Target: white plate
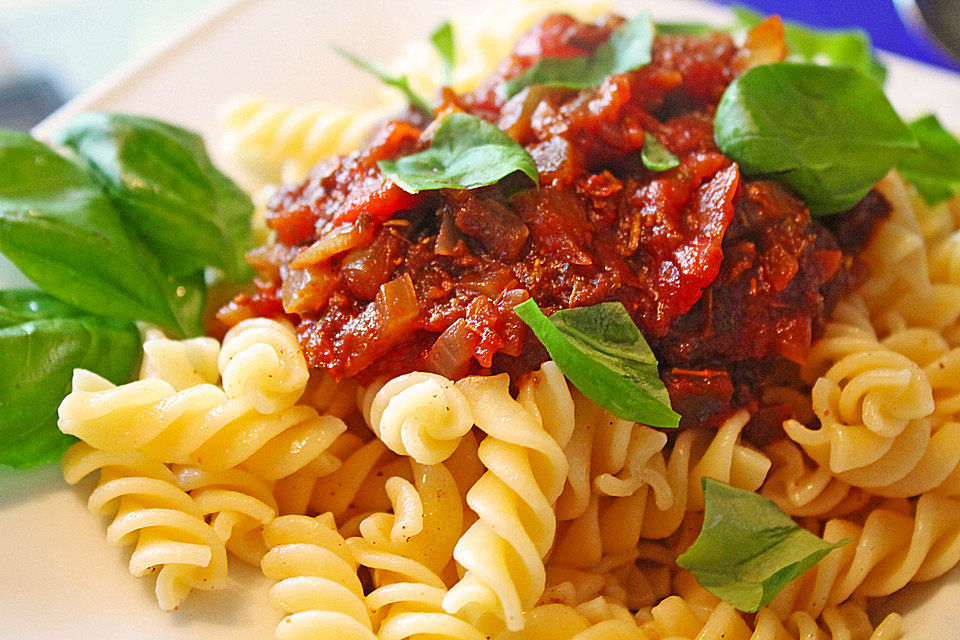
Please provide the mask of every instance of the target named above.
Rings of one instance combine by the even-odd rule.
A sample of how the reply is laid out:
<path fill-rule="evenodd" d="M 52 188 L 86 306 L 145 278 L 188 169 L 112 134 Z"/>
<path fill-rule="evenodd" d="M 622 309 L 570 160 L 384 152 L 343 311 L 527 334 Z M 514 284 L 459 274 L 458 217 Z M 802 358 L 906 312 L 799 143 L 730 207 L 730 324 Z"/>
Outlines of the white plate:
<path fill-rule="evenodd" d="M 77 99 L 36 130 L 41 137 L 78 110 L 92 109 L 142 113 L 174 121 L 201 131 L 211 142 L 217 138 L 215 111 L 227 99 L 238 94 L 259 94 L 285 100 L 312 101 L 354 100 L 367 91 L 371 82 L 331 54 L 327 44 L 335 42 L 375 59 L 389 59 L 408 38 L 423 38 L 442 16 L 454 10 L 482 6 L 479 0 L 418 0 L 415 11 L 408 2 L 292 0 L 243 0 L 226 4 L 152 56 L 133 65 Z M 75 640 L 91 638 L 153 640 L 235 640 L 271 638 L 278 616 L 265 602 L 268 581 L 238 562 L 232 562 L 230 589 L 214 593 L 193 593 L 180 611 L 167 613 L 156 608 L 152 578 L 135 579 L 125 570 L 129 552 L 106 546 L 103 523 L 84 509 L 90 486 L 66 487 L 54 466 L 25 473 L 0 468 L 0 539 L 5 547 L 0 557 L 0 638 L 41 640 Z M 899 58 L 887 56 L 890 72 L 887 86 L 899 111 L 907 117 L 932 109 L 952 128 L 960 132 L 960 77 Z M 960 624 L 960 575 L 956 572 L 935 582 L 912 588 L 894 602 L 907 617 L 908 640 L 955 640 Z M 623 2 L 628 12 L 648 4 L 659 19 L 724 21 L 725 10 L 691 1 L 655 2 Z M 0 285 L 9 286 L 16 276 L 0 265 Z"/>

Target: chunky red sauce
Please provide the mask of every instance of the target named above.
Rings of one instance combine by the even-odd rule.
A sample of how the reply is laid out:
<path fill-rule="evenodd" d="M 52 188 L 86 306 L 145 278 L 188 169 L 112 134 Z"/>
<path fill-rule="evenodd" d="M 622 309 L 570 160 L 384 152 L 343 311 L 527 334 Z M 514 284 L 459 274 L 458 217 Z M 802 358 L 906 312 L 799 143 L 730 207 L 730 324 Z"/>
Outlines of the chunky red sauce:
<path fill-rule="evenodd" d="M 220 314 L 228 321 L 285 310 L 296 324 L 308 361 L 338 377 L 370 378 L 426 369 L 454 377 L 479 372 L 527 372 L 547 358 L 544 349 L 511 310 L 531 295 L 545 312 L 604 301 L 622 301 L 654 349 L 676 408 L 697 423 L 733 406 L 755 404 L 757 379 L 781 363 L 803 361 L 831 303 L 842 288 L 852 259 L 888 205 L 875 193 L 832 223 L 855 231 L 843 245 L 808 213 L 802 202 L 774 182 L 743 180 L 735 164 L 719 152 L 712 138 L 712 115 L 723 91 L 754 52 L 736 47 L 728 35 L 657 37 L 652 62 L 633 72 L 609 77 L 599 88 L 577 91 L 533 86 L 506 101 L 500 86 L 542 57 L 583 56 L 605 41 L 619 17 L 587 25 L 560 14 L 545 19 L 518 42 L 514 53 L 479 90 L 465 96 L 443 91 L 439 116 L 460 109 L 494 122 L 525 147 L 537 163 L 542 188 L 515 174 L 490 187 L 467 191 L 406 193 L 379 172 L 376 162 L 426 148 L 432 128 L 412 118 L 383 125 L 363 151 L 319 165 L 303 183 L 282 188 L 269 205 L 268 220 L 279 242 L 255 251 L 249 259 L 261 272 L 256 295 L 239 299 Z M 651 135 L 680 159 L 679 167 L 657 173 L 644 167 L 639 152 Z"/>

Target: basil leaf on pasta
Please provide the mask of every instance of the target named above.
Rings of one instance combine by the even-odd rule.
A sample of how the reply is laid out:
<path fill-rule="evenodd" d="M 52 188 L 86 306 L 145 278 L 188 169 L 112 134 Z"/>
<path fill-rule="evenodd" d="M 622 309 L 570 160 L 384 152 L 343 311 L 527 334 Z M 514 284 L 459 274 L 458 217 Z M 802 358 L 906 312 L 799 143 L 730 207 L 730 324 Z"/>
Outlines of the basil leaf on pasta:
<path fill-rule="evenodd" d="M 784 21 L 784 37 L 788 50 L 787 61 L 807 62 L 852 68 L 880 82 L 885 79 L 886 69 L 874 56 L 872 44 L 868 33 L 859 29 L 838 30 L 824 29 L 812 29 L 799 23 Z M 737 6 L 732 8 L 737 20 L 737 26 L 751 28 L 763 22 L 766 17 L 744 7 Z"/>
<path fill-rule="evenodd" d="M 133 323 L 89 315 L 36 290 L 0 291 L 0 368 L 16 374 L 0 377 L 0 464 L 23 468 L 56 461 L 74 439 L 61 433 L 57 427 L 57 407 L 70 390 L 73 368 L 88 369 L 118 384 L 131 380 L 137 368 L 140 349 L 140 333 Z"/>
<path fill-rule="evenodd" d="M 715 114 L 714 137 L 722 152 L 738 163 L 743 174 L 768 176 L 786 184 L 802 197 L 815 215 L 835 213 L 852 207 L 892 168 L 908 153 L 918 148 L 916 138 L 896 113 L 877 82 L 850 68 L 801 63 L 778 63 L 757 66 L 736 79 L 725 91 Z"/>
<path fill-rule="evenodd" d="M 375 64 L 365 60 L 353 53 L 334 45 L 333 50 L 354 66 L 374 76 L 384 84 L 393 87 L 402 93 L 412 107 L 428 114 L 432 114 L 433 110 L 429 102 L 418 94 L 411 88 L 407 77 L 392 74 Z"/>
<path fill-rule="evenodd" d="M 182 305 L 185 298 L 194 301 L 195 276 L 175 277 L 164 273 L 158 260 L 128 230 L 96 182 L 84 169 L 23 133 L 0 130 L 0 251 L 45 292 L 86 311 L 127 320 L 141 320 L 157 324 L 179 335 L 195 332 L 199 325 L 195 305 Z"/>
<path fill-rule="evenodd" d="M 910 183 L 914 185 L 923 198 L 931 205 L 942 202 L 956 195 L 960 195 L 960 141 L 944 128 L 936 116 L 931 113 L 914 121 L 909 126 L 918 139 L 920 147 L 918 151 L 907 155 L 897 164 L 897 169 Z"/>
<path fill-rule="evenodd" d="M 430 40 L 436 50 L 440 56 L 444 71 L 444 79 L 447 84 L 451 84 L 456 61 L 456 51 L 452 24 L 447 20 L 439 24 L 435 30 L 430 34 Z"/>
<path fill-rule="evenodd" d="M 429 148 L 421 152 L 393 160 L 378 161 L 379 168 L 405 191 L 412 193 L 443 188 L 468 189 L 492 184 L 517 170 L 525 174 L 538 185 L 538 172 L 533 159 L 523 147 L 497 126 L 470 114 L 455 112 L 445 117 L 435 132 Z"/>
<path fill-rule="evenodd" d="M 646 133 L 641 153 L 641 160 L 646 167 L 654 171 L 663 171 L 678 166 L 680 162 L 678 158 L 666 148 L 651 134 Z"/>
<path fill-rule="evenodd" d="M 620 418 L 662 428 L 678 427 L 680 417 L 671 407 L 668 393 L 658 374 L 657 360 L 635 324 L 621 303 L 610 302 L 558 311 L 549 317 L 545 316 L 532 298 L 513 308 L 517 315 L 529 326 L 568 379 L 585 395 Z"/>
<path fill-rule="evenodd" d="M 210 162 L 202 139 L 195 133 L 154 119 L 122 114 L 91 113 L 77 116 L 54 136 L 56 142 L 72 148 L 99 181 L 124 222 L 161 261 L 166 272 L 176 276 L 187 276 L 210 266 L 219 268 L 232 280 L 241 281 L 251 275 L 243 256 L 252 245 L 250 226 L 254 206 L 249 197 Z"/>
<path fill-rule="evenodd" d="M 528 86 L 541 85 L 575 89 L 582 89 L 601 85 L 606 77 L 631 71 L 650 62 L 655 28 L 648 11 L 644 11 L 614 29 L 607 42 L 598 46 L 592 55 L 568 58 L 542 58 L 529 69 L 504 83 L 504 90 L 508 98 L 515 95 Z"/>
<path fill-rule="evenodd" d="M 709 478 L 702 478 L 705 504 L 704 522 L 700 535 L 689 549 L 678 557 L 677 564 L 693 574 L 705 589 L 742 611 L 755 612 L 770 602 L 780 590 L 815 564 L 832 550 L 850 542 L 846 540 L 833 544 L 827 543 L 799 526 L 770 500 L 753 492 L 742 490 Z"/>

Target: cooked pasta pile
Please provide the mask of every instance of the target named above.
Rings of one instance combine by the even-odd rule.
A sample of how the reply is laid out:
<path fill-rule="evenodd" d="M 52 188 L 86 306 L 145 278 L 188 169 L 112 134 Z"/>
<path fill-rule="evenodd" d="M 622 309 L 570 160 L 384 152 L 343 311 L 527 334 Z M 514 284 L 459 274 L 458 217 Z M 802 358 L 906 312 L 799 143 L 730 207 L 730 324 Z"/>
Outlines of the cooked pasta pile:
<path fill-rule="evenodd" d="M 413 373 L 363 387 L 309 370 L 290 326 L 266 318 L 242 321 L 219 343 L 210 337 L 176 342 L 151 333 L 145 343 L 141 380 L 119 387 L 80 369 L 60 410 L 60 428 L 81 439 L 63 458 L 68 483 L 100 470 L 90 510 L 115 514 L 106 534 L 111 543 L 135 545 L 129 568 L 135 576 L 157 570 L 157 600 L 164 609 L 176 608 L 191 590 L 224 587 L 228 557 L 260 566 L 275 583 L 270 598 L 284 616 L 276 637 L 402 640 L 407 638 L 508 639 L 892 640 L 900 635 L 900 619 L 894 613 L 875 627 L 866 614 L 869 598 L 886 596 L 913 582 L 936 578 L 960 562 L 960 201 L 929 207 L 894 173 L 879 185 L 895 210 L 863 256 L 870 276 L 841 301 L 802 373 L 806 388 L 772 388 L 765 393 L 794 407 L 783 437 L 760 450 L 740 439 L 750 414 L 740 410 L 716 430 L 686 429 L 669 441 L 663 432 L 616 417 L 575 390 L 552 361 L 517 381 L 504 374 L 451 380 L 435 374 Z M 768 497 L 805 527 L 830 542 L 852 539 L 797 579 L 757 614 L 742 614 L 706 591 L 674 561 L 695 539 L 703 518 L 702 478 L 713 478 Z M 224 116 L 233 151 L 264 182 L 298 177 L 317 159 L 355 146 L 378 112 L 241 101 L 229 105 Z M 462 23 L 455 86 L 475 85 L 517 34 L 493 28 L 494 20 Z M 534 3 L 494 22 L 524 29 L 543 8 Z M 423 49 L 412 49 L 397 68 L 437 70 Z M 412 78 L 415 86 L 432 86 L 439 71 Z"/>

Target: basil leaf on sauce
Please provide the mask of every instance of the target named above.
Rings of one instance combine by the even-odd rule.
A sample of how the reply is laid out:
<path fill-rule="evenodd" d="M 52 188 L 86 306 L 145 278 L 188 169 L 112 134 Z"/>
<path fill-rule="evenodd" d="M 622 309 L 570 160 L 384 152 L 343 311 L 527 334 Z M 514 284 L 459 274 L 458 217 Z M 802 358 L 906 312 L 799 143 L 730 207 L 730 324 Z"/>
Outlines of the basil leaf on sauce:
<path fill-rule="evenodd" d="M 886 69 L 874 56 L 873 49 L 869 35 L 865 31 L 858 29 L 840 30 L 814 29 L 798 23 L 784 21 L 784 38 L 788 48 L 788 61 L 809 62 L 825 65 L 850 67 L 867 75 L 882 83 L 886 75 Z M 751 28 L 763 22 L 766 16 L 743 7 L 732 7 L 739 27 Z"/>
<path fill-rule="evenodd" d="M 384 84 L 400 91 L 406 98 L 410 106 L 427 114 L 433 114 L 433 109 L 429 102 L 418 94 L 411 88 L 407 77 L 392 74 L 375 64 L 365 60 L 346 50 L 334 45 L 333 50 L 354 66 L 374 76 Z"/>
<path fill-rule="evenodd" d="M 727 89 L 721 99 L 715 116 L 714 137 L 723 153 L 737 162 L 745 175 L 765 175 L 785 183 L 804 199 L 814 215 L 830 214 L 852 207 L 892 168 L 908 153 L 918 148 L 916 138 L 896 113 L 877 82 L 850 68 L 821 66 L 808 63 L 778 63 L 757 66 L 736 79 Z"/>
<path fill-rule="evenodd" d="M 88 315 L 37 290 L 0 290 L 0 367 L 10 374 L 0 377 L 0 463 L 17 468 L 25 468 L 56 461 L 74 439 L 61 433 L 57 427 L 57 407 L 70 390 L 73 369 L 79 367 L 91 370 L 120 385 L 132 379 L 137 368 L 140 350 L 140 333 L 133 323 Z"/>
<path fill-rule="evenodd" d="M 754 612 L 766 605 L 790 582 L 812 567 L 832 550 L 848 543 L 849 539 L 834 543 L 828 543 L 803 529 L 766 497 L 708 478 L 702 478 L 705 503 L 704 523 L 700 534 L 691 547 L 677 558 L 677 564 L 693 574 L 701 586 L 741 611 Z"/>
<path fill-rule="evenodd" d="M 450 22 L 447 20 L 440 23 L 430 36 L 430 41 L 440 56 L 443 66 L 445 83 L 449 85 L 453 79 L 453 73 L 456 62 L 456 54 L 453 28 Z"/>
<path fill-rule="evenodd" d="M 659 376 L 656 358 L 621 302 L 610 302 L 558 311 L 549 317 L 545 316 L 532 298 L 514 307 L 515 313 L 529 326 L 564 374 L 582 393 L 620 418 L 662 428 L 678 427 L 680 417 L 671 407 L 668 393 Z"/>
<path fill-rule="evenodd" d="M 641 159 L 644 165 L 649 169 L 655 171 L 663 171 L 678 166 L 680 163 L 679 159 L 667 149 L 652 135 L 647 133 L 644 139 L 644 143 L 641 152 Z"/>
<path fill-rule="evenodd" d="M 249 197 L 213 165 L 207 154 L 203 140 L 196 133 L 149 118 L 120 114 L 91 113 L 78 116 L 55 134 L 54 141 L 73 149 L 100 183 L 125 223 L 161 261 L 166 272 L 176 276 L 188 276 L 209 266 L 220 268 L 228 278 L 237 281 L 247 279 L 252 274 L 243 257 L 252 244 L 250 225 L 254 207 Z"/>
<path fill-rule="evenodd" d="M 94 179 L 82 168 L 23 133 L 0 130 L 0 251 L 44 291 L 87 312 L 128 320 L 142 320 L 159 325 L 178 335 L 192 334 L 199 326 L 195 305 L 182 305 L 184 299 L 195 300 L 195 277 L 173 277 L 163 273 L 158 260 L 137 240 L 129 236 L 127 229 Z"/>
<path fill-rule="evenodd" d="M 505 82 L 503 86 L 507 98 L 512 97 L 528 86 L 541 85 L 577 89 L 599 86 L 609 76 L 628 72 L 650 62 L 655 29 L 649 13 L 645 11 L 617 27 L 611 34 L 607 42 L 600 44 L 591 56 L 564 58 L 544 57 L 520 75 Z"/>
<path fill-rule="evenodd" d="M 903 157 L 897 166 L 898 171 L 914 186 L 925 200 L 931 205 L 939 203 L 960 194 L 960 141 L 944 128 L 936 116 L 932 114 L 919 118 L 908 125 L 916 136 L 920 146 L 919 150 Z"/>
<path fill-rule="evenodd" d="M 690 22 L 657 22 L 655 26 L 657 34 L 664 35 L 692 35 L 699 36 L 708 35 L 723 30 L 723 28 L 704 23 Z"/>
<path fill-rule="evenodd" d="M 515 171 L 521 171 L 539 185 L 537 168 L 532 158 L 523 147 L 497 126 L 470 114 L 455 112 L 445 117 L 435 132 L 429 148 L 421 152 L 393 160 L 378 161 L 381 171 L 407 192 L 414 193 L 421 191 L 447 188 L 468 189 L 492 184 Z"/>

